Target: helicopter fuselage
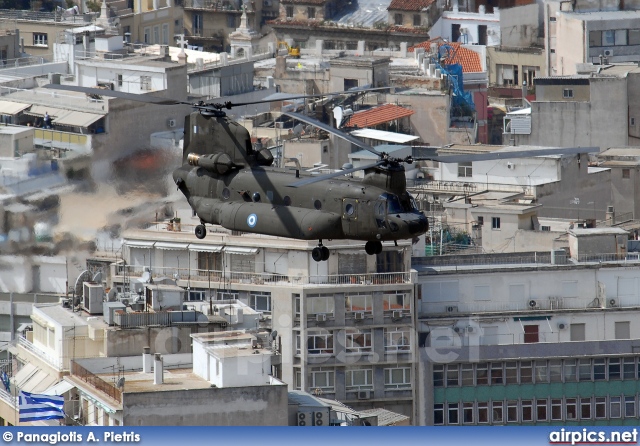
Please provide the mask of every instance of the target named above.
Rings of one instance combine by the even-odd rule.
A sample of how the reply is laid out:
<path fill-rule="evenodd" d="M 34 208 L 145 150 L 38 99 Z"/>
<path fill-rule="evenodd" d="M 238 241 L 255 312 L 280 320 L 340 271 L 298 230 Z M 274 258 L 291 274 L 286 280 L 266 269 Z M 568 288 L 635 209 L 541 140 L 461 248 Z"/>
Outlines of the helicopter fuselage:
<path fill-rule="evenodd" d="M 344 177 L 335 178 L 296 188 L 288 186 L 299 176 L 290 170 L 267 167 L 239 168 L 223 174 L 214 169 L 185 165 L 175 170 L 173 177 L 202 223 L 218 224 L 231 230 L 308 240 L 335 239 L 352 239 L 370 241 L 385 241 L 412 238 L 424 233 L 428 228 L 427 219 L 416 207 L 407 192 L 403 190 L 399 195 L 377 185 L 381 182 L 370 176 L 379 174 L 369 174 L 370 179 L 360 180 Z"/>

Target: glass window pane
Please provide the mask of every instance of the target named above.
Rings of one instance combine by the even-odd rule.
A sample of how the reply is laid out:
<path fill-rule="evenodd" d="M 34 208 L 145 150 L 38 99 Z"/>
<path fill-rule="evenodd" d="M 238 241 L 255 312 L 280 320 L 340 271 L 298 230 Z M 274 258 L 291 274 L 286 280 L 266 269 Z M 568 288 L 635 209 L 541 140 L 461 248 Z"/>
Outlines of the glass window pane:
<path fill-rule="evenodd" d="M 621 398 L 612 396 L 610 398 L 610 418 L 620 418 L 621 416 Z"/>
<path fill-rule="evenodd" d="M 522 407 L 521 416 L 521 421 L 524 422 L 528 422 L 533 421 L 533 416 L 532 401 L 530 400 L 522 400 L 521 403 L 521 409 Z"/>
<path fill-rule="evenodd" d="M 627 30 L 625 29 L 615 30 L 615 44 L 616 46 L 627 45 Z"/>
<path fill-rule="evenodd" d="M 513 362 L 507 362 L 505 366 L 506 370 L 506 383 L 509 384 L 518 384 L 517 363 L 516 361 L 511 361 Z"/>
<path fill-rule="evenodd" d="M 577 418 L 577 400 L 574 398 L 567 398 L 566 401 L 566 419 L 569 420 L 576 420 Z"/>
<path fill-rule="evenodd" d="M 547 419 L 547 400 L 545 399 L 539 399 L 536 401 L 537 415 L 537 421 L 546 421 Z"/>
<path fill-rule="evenodd" d="M 580 407 L 581 413 L 581 419 L 591 419 L 591 399 L 589 398 L 583 398 L 579 401 L 581 401 L 581 409 Z"/>
<path fill-rule="evenodd" d="M 461 367 L 461 378 L 462 380 L 461 385 L 464 386 L 473 386 L 474 384 L 473 373 L 473 364 L 462 364 Z"/>
<path fill-rule="evenodd" d="M 606 397 L 596 397 L 595 402 L 595 418 L 597 419 L 601 419 L 606 418 Z"/>
<path fill-rule="evenodd" d="M 634 379 L 635 377 L 635 358 L 624 358 L 623 361 L 623 378 L 626 379 Z"/>
<path fill-rule="evenodd" d="M 520 383 L 524 384 L 525 383 L 533 383 L 532 362 L 530 361 L 521 361 L 520 366 Z"/>
<path fill-rule="evenodd" d="M 606 380 L 606 375 L 605 360 L 606 359 L 603 358 L 599 359 L 594 359 L 593 362 L 593 374 L 594 380 Z"/>
<path fill-rule="evenodd" d="M 625 399 L 625 417 L 630 418 L 632 418 L 636 416 L 635 414 L 636 410 L 635 396 L 626 396 Z"/>
<path fill-rule="evenodd" d="M 537 360 L 539 361 L 535 361 L 536 377 L 536 383 L 544 382 L 548 382 L 547 371 L 547 361 L 545 360 Z"/>
<path fill-rule="evenodd" d="M 554 420 L 562 420 L 562 400 L 560 399 L 552 399 L 551 402 L 551 419 Z"/>
<path fill-rule="evenodd" d="M 591 380 L 591 360 L 589 359 L 580 359 L 579 362 L 579 380 L 582 381 L 586 381 Z"/>
<path fill-rule="evenodd" d="M 434 404 L 434 424 L 437 425 L 443 425 L 444 423 L 444 411 L 443 404 Z"/>
<path fill-rule="evenodd" d="M 576 360 L 572 359 L 565 359 L 564 362 L 564 381 L 567 382 L 571 382 L 576 381 L 576 372 L 577 374 Z"/>
<path fill-rule="evenodd" d="M 562 361 L 560 360 L 550 360 L 549 363 L 549 368 L 550 382 L 561 382 L 562 380 Z"/>
<path fill-rule="evenodd" d="M 485 403 L 479 403 L 477 404 L 478 412 L 478 423 L 488 423 L 488 403 L 484 402 Z"/>
<path fill-rule="evenodd" d="M 590 31 L 589 34 L 589 43 L 590 47 L 597 47 L 602 46 L 602 32 L 600 31 Z"/>
<path fill-rule="evenodd" d="M 615 43 L 615 31 L 613 30 L 609 30 L 607 31 L 603 31 L 602 34 L 602 45 L 605 46 L 613 46 Z"/>
<path fill-rule="evenodd" d="M 628 32 L 628 41 L 629 45 L 640 45 L 640 30 L 638 29 L 630 29 Z"/>
<path fill-rule="evenodd" d="M 444 385 L 444 365 L 434 365 L 433 368 L 433 383 L 434 387 L 443 387 Z"/>
<path fill-rule="evenodd" d="M 468 402 L 464 403 L 463 404 L 463 423 L 466 424 L 473 424 L 474 420 L 473 413 L 474 413 L 473 406 L 475 404 Z"/>
<path fill-rule="evenodd" d="M 608 370 L 609 374 L 609 380 L 613 380 L 620 379 L 621 377 L 621 369 L 620 358 L 609 358 Z"/>
<path fill-rule="evenodd" d="M 476 365 L 476 384 L 479 385 L 484 385 L 488 384 L 488 364 L 486 363 L 481 363 Z"/>

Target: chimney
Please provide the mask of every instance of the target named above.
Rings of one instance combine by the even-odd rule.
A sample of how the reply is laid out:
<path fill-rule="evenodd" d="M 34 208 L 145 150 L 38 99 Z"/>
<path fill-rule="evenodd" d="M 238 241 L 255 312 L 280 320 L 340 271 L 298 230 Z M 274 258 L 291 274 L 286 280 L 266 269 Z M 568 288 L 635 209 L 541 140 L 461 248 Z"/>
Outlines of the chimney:
<path fill-rule="evenodd" d="M 152 369 L 152 357 L 150 351 L 150 346 L 149 348 L 148 346 L 143 348 L 143 373 L 151 373 Z"/>
<path fill-rule="evenodd" d="M 154 375 L 154 385 L 163 384 L 163 372 L 164 374 L 163 365 L 163 360 L 162 356 L 158 353 L 155 354 Z"/>

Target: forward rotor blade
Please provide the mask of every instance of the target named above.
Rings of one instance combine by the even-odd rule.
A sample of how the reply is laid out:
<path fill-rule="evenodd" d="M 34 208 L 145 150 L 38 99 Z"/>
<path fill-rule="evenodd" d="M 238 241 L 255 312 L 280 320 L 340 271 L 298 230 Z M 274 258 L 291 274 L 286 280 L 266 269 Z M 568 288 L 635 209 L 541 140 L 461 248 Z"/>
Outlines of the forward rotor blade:
<path fill-rule="evenodd" d="M 265 100 L 265 99 L 248 102 L 238 103 L 234 103 L 232 102 L 227 105 L 227 108 L 263 103 L 284 101 L 296 99 L 311 98 L 315 98 L 329 96 L 333 96 L 347 94 L 354 94 L 364 92 L 377 91 L 384 90 L 388 90 L 392 87 L 380 87 L 376 88 L 368 88 L 348 90 L 339 92 L 321 93 L 315 94 L 286 97 L 275 99 Z"/>
<path fill-rule="evenodd" d="M 325 180 L 349 174 L 350 173 L 362 170 L 365 170 L 379 166 L 386 163 L 383 159 L 375 163 L 363 166 L 351 168 L 328 174 L 315 176 L 287 185 L 289 187 L 299 187 Z"/>
<path fill-rule="evenodd" d="M 112 90 L 68 85 L 50 84 L 44 86 L 44 88 L 51 89 L 69 91 L 74 91 L 91 95 L 113 97 L 160 105 L 181 105 L 181 104 L 194 106 L 198 104 L 193 104 L 188 102 L 178 101 L 173 99 L 161 98 L 156 96 L 135 94 Z"/>
<path fill-rule="evenodd" d="M 326 131 L 355 145 L 370 152 L 382 157 L 385 155 L 372 147 L 353 137 L 343 132 L 317 120 L 297 113 L 289 112 L 284 112 L 282 114 L 314 126 Z"/>
<path fill-rule="evenodd" d="M 552 155 L 566 155 L 599 152 L 599 147 L 574 147 L 572 148 L 561 148 L 535 149 L 512 151 L 488 152 L 490 153 L 476 154 L 446 155 L 427 157 L 420 157 L 412 158 L 413 161 L 431 160 L 446 163 L 454 163 L 480 161 L 490 160 L 507 159 L 521 158 Z"/>

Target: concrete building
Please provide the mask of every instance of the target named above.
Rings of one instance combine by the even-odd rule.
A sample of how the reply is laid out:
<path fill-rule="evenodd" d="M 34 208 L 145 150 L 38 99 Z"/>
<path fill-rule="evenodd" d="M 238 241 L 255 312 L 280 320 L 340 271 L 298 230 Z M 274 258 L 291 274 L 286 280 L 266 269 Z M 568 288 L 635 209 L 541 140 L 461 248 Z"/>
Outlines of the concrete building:
<path fill-rule="evenodd" d="M 598 66 L 584 66 L 584 74 L 561 77 L 537 77 L 534 82 L 537 97 L 530 103 L 532 108 L 520 111 L 524 126 L 513 126 L 504 130 L 503 142 L 523 145 L 562 146 L 566 147 L 583 146 L 611 147 L 632 145 L 637 143 L 639 137 L 636 105 L 638 67 L 634 64 L 603 67 L 598 74 Z M 512 118 L 507 115 L 507 123 Z M 590 123 L 586 128 L 583 123 Z M 574 122 L 581 124 L 575 127 Z"/>
<path fill-rule="evenodd" d="M 638 316 L 637 265 L 624 262 L 607 262 L 611 257 L 600 251 L 601 256 L 570 264 L 533 256 L 525 258 L 516 268 L 508 259 L 487 257 L 485 265 L 463 266 L 461 258 L 452 258 L 448 266 L 417 266 L 422 287 L 422 304 L 418 312 L 417 328 L 421 341 L 419 382 L 426 384 L 420 389 L 421 411 L 420 424 L 434 425 L 517 425 L 594 425 L 637 425 L 639 415 L 637 386 L 638 366 L 634 345 L 640 335 L 632 321 Z"/>
<path fill-rule="evenodd" d="M 418 1 L 404 0 L 392 0 L 387 9 L 388 13 L 388 23 L 396 26 L 400 26 L 408 28 L 423 28 L 428 29 L 432 27 L 438 18 L 440 13 L 436 0 L 422 0 Z"/>
<path fill-rule="evenodd" d="M 459 9 L 458 2 L 454 0 L 452 10 L 448 11 L 443 11 L 441 16 L 429 31 L 431 38 L 441 38 L 451 42 L 458 42 L 462 44 L 471 44 L 491 46 L 495 46 L 500 44 L 500 10 L 495 6 L 492 12 L 487 11 L 485 5 L 480 4 L 477 11 L 464 12 Z"/>
<path fill-rule="evenodd" d="M 611 219 L 614 223 L 631 219 L 636 219 L 640 211 L 638 200 L 638 175 L 639 169 L 640 153 L 636 148 L 630 147 L 619 148 L 610 148 L 605 150 L 598 155 L 599 166 L 610 169 L 611 173 L 611 205 L 613 206 Z"/>
<path fill-rule="evenodd" d="M 3 29 L 0 33 L 0 65 L 4 66 L 13 62 L 20 57 L 20 35 L 18 30 Z"/>
<path fill-rule="evenodd" d="M 411 416 L 413 408 L 411 378 L 415 340 L 411 332 L 411 303 L 413 288 L 409 264 L 410 241 L 400 241 L 397 246 L 386 246 L 379 256 L 366 256 L 361 243 L 346 241 L 327 242 L 332 254 L 327 262 L 313 262 L 310 256 L 315 243 L 289 239 L 277 239 L 250 234 L 234 235 L 223 229 L 214 227 L 206 239 L 193 243 L 190 213 L 181 219 L 182 232 L 168 231 L 162 225 L 146 231 L 125 232 L 123 250 L 126 266 L 116 265 L 110 277 L 115 288 L 128 286 L 128 281 L 141 276 L 146 267 L 154 279 L 161 276 L 178 277 L 178 285 L 190 288 L 189 304 L 208 308 L 210 300 L 215 304 L 222 299 L 235 298 L 266 315 L 259 325 L 275 331 L 283 362 L 275 368 L 274 375 L 296 389 L 313 392 L 347 403 L 355 409 L 381 407 Z"/>
<path fill-rule="evenodd" d="M 109 1 L 110 16 L 118 19 L 121 34 L 126 42 L 133 43 L 172 45 L 175 41 L 175 35 L 182 33 L 183 10 L 172 0 L 155 0 L 151 2 L 140 0 L 131 1 L 123 0 Z"/>

